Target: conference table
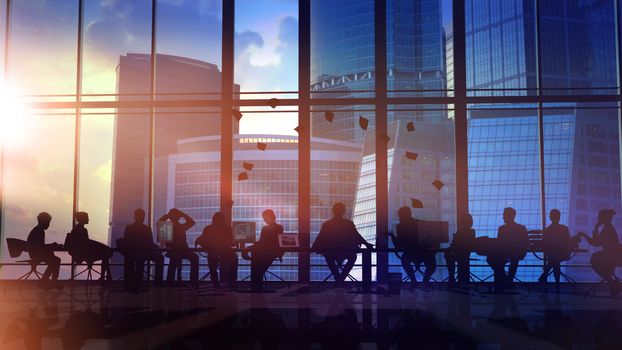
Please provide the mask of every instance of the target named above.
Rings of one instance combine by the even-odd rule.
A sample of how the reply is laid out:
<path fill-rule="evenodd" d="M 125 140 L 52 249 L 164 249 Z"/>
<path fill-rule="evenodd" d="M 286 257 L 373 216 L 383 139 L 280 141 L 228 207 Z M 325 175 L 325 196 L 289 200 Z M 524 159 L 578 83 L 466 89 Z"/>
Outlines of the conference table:
<path fill-rule="evenodd" d="M 372 257 L 374 253 L 400 253 L 406 251 L 401 248 L 379 247 L 375 247 L 371 248 L 359 248 L 356 253 L 361 255 L 362 259 L 361 266 L 361 271 L 362 275 L 361 286 L 363 292 L 370 292 L 372 289 Z M 280 248 L 280 250 L 285 253 L 320 254 L 308 248 L 292 247 Z M 429 253 L 442 253 L 452 248 L 433 248 L 424 250 Z M 249 248 L 235 247 L 237 248 L 231 248 L 231 251 L 238 253 L 245 251 L 249 251 Z M 543 249 L 531 247 L 526 252 L 537 253 L 543 253 Z M 165 254 L 170 252 L 174 249 L 168 248 L 158 248 L 158 251 Z M 195 248 L 188 248 L 193 252 L 197 253 L 206 251 L 202 248 L 194 247 Z M 68 252 L 62 245 L 58 245 L 54 250 L 60 252 Z M 74 266 L 76 265 L 72 257 L 71 276 L 72 280 L 74 276 Z M 579 249 L 572 250 L 576 253 L 583 252 L 588 252 L 588 250 L 579 248 Z M 116 254 L 121 252 L 119 248 L 111 248 Z"/>

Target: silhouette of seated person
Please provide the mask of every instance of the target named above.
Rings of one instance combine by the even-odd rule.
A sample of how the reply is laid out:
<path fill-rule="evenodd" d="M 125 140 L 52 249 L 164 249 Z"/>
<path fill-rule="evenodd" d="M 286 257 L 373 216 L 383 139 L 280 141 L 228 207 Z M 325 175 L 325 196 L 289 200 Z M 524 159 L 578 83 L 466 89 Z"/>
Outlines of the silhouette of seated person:
<path fill-rule="evenodd" d="M 233 230 L 226 222 L 224 214 L 220 212 L 216 212 L 212 218 L 212 223 L 204 228 L 201 236 L 198 237 L 195 243 L 203 248 L 207 253 L 207 258 L 210 274 L 210 279 L 215 287 L 220 287 L 220 281 L 225 282 L 231 286 L 234 285 L 237 279 L 237 254 L 231 249 L 235 244 L 233 237 Z M 218 271 L 219 265 L 221 270 L 220 277 Z"/>
<path fill-rule="evenodd" d="M 450 246 L 446 251 L 444 255 L 447 264 L 449 285 L 454 286 L 456 283 L 456 266 L 458 271 L 458 284 L 468 284 L 470 276 L 470 263 L 469 258 L 474 245 L 476 234 L 473 228 L 473 219 L 471 215 L 467 213 L 461 216 L 459 228 L 454 235 Z"/>
<path fill-rule="evenodd" d="M 612 223 L 613 216 L 617 213 L 612 209 L 604 209 L 599 211 L 597 222 L 592 233 L 592 237 L 583 234 L 589 244 L 596 247 L 601 247 L 602 249 L 592 254 L 590 261 L 593 269 L 609 286 L 611 295 L 618 295 L 622 290 L 620 283 L 615 276 L 615 268 L 622 265 L 622 247 L 620 244 L 617 232 Z"/>
<path fill-rule="evenodd" d="M 61 259 L 54 254 L 54 249 L 60 246 L 56 243 L 48 244 L 45 243 L 45 230 L 49 228 L 52 219 L 51 215 L 46 212 L 40 212 L 37 217 L 37 224 L 30 232 L 27 239 L 27 249 L 33 264 L 35 266 L 43 263 L 47 265 L 44 273 L 40 282 L 42 288 L 55 288 L 59 289 L 63 287 L 58 282 L 59 271 L 61 262 Z"/>
<path fill-rule="evenodd" d="M 529 244 L 528 232 L 525 226 L 515 222 L 516 212 L 512 207 L 506 207 L 503 213 L 503 219 L 505 223 L 498 228 L 497 240 L 494 251 L 490 252 L 486 260 L 493 270 L 494 274 L 495 290 L 499 292 L 504 290 L 507 284 L 512 284 L 516 274 L 519 263 L 526 255 Z M 510 266 L 506 275 L 505 266 L 508 261 Z"/>
<path fill-rule="evenodd" d="M 113 254 L 113 250 L 106 245 L 89 238 L 88 231 L 85 226 L 89 223 L 89 215 L 85 212 L 76 212 L 75 217 L 77 223 L 73 228 L 71 232 L 71 239 L 66 247 L 71 256 L 77 263 L 86 262 L 90 269 L 95 261 L 101 261 L 101 269 L 100 280 L 112 281 L 112 276 L 110 268 L 109 261 Z"/>
<path fill-rule="evenodd" d="M 199 257 L 188 247 L 186 232 L 195 225 L 195 221 L 188 215 L 177 208 L 173 208 L 166 214 L 157 221 L 162 222 L 169 220 L 172 222 L 173 232 L 173 238 L 170 250 L 168 254 L 170 259 L 167 274 L 167 283 L 172 284 L 175 279 L 175 273 L 182 265 L 182 260 L 185 259 L 189 261 L 191 265 L 190 278 L 191 285 L 198 288 L 198 271 Z M 181 221 L 183 218 L 183 224 Z"/>
<path fill-rule="evenodd" d="M 571 237 L 567 226 L 560 224 L 561 213 L 557 208 L 550 211 L 549 217 L 552 223 L 544 229 L 542 235 L 542 246 L 545 257 L 545 262 L 542 275 L 538 278 L 539 282 L 546 282 L 550 271 L 553 270 L 554 277 L 556 284 L 560 284 L 561 272 L 561 263 L 569 259 L 572 252 L 578 245 L 579 237 Z"/>
<path fill-rule="evenodd" d="M 153 261 L 155 264 L 155 281 L 158 285 L 162 283 L 164 258 L 158 250 L 158 245 L 154 244 L 151 227 L 144 224 L 145 216 L 145 211 L 141 208 L 134 210 L 134 216 L 135 222 L 127 226 L 124 231 L 123 250 L 125 257 L 124 265 L 125 273 L 125 288 L 136 293 L 140 288 L 140 284 L 143 278 L 144 266 L 146 261 Z"/>
<path fill-rule="evenodd" d="M 276 258 L 282 259 L 283 253 L 279 246 L 278 236 L 283 233 L 283 227 L 276 223 L 276 216 L 273 210 L 267 209 L 262 212 L 262 217 L 266 225 L 262 227 L 259 240 L 243 252 L 243 258 L 251 260 L 251 292 L 259 292 L 263 291 L 263 279 L 265 274 Z"/>
<path fill-rule="evenodd" d="M 374 247 L 364 239 L 357 230 L 355 224 L 350 220 L 344 218 L 346 208 L 344 204 L 338 202 L 333 205 L 332 209 L 333 217 L 322 224 L 320 231 L 312 247 L 312 251 L 316 252 L 324 256 L 329 269 L 334 277 L 337 286 L 342 285 L 352 269 L 356 261 L 358 251 L 363 244 L 368 248 Z"/>
<path fill-rule="evenodd" d="M 428 284 L 436 268 L 435 252 L 429 251 L 425 245 L 419 233 L 418 224 L 419 220 L 415 219 L 412 215 L 412 211 L 409 207 L 405 206 L 398 209 L 398 216 L 399 222 L 396 226 L 396 237 L 394 241 L 395 247 L 404 251 L 401 257 L 401 262 L 402 266 L 412 283 L 416 283 L 415 269 L 420 270 L 422 264 L 426 266 L 423 275 L 423 282 Z M 413 270 L 413 264 L 416 266 Z"/>

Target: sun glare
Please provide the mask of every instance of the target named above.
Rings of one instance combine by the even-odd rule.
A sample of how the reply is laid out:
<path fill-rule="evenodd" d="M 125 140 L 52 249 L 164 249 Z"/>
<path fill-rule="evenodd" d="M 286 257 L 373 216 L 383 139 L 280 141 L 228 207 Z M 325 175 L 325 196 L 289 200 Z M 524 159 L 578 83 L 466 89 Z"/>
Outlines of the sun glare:
<path fill-rule="evenodd" d="M 30 119 L 26 112 L 26 108 L 15 93 L 5 86 L 0 86 L 0 141 L 2 145 L 9 146 L 19 144 L 24 138 L 28 129 L 29 119 Z"/>

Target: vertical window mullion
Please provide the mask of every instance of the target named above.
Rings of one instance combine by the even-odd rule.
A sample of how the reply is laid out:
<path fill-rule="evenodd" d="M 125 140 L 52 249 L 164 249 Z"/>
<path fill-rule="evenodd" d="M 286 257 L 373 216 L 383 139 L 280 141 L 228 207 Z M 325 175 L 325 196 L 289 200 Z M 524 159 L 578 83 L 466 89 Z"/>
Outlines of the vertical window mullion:
<path fill-rule="evenodd" d="M 453 38 L 454 90 L 454 132 L 456 172 L 456 213 L 458 218 L 469 212 L 468 177 L 468 127 L 466 103 L 466 34 L 465 5 L 464 1 L 458 0 L 452 0 L 453 14 Z"/>
<path fill-rule="evenodd" d="M 298 160 L 298 194 L 299 198 L 298 205 L 298 218 L 300 246 L 305 249 L 310 247 L 311 216 L 310 209 L 311 203 L 310 199 L 311 185 L 311 136 L 310 113 L 310 0 L 299 0 L 299 74 L 298 78 L 299 84 L 299 116 L 298 121 L 299 127 Z M 298 258 L 298 281 L 307 283 L 310 279 L 310 258 L 309 253 L 299 253 Z"/>
<path fill-rule="evenodd" d="M 376 181 L 376 245 L 380 250 L 388 248 L 388 171 L 387 112 L 387 69 L 386 6 L 387 0 L 375 0 L 375 29 L 374 33 L 375 41 L 375 88 L 376 140 L 375 144 L 376 162 L 376 169 L 375 173 Z M 385 251 L 377 253 L 377 282 L 386 282 L 388 273 L 388 255 Z"/>
<path fill-rule="evenodd" d="M 222 68 L 221 91 L 221 166 L 220 189 L 220 208 L 225 217 L 228 222 L 232 222 L 233 188 L 233 126 L 232 111 L 233 107 L 234 51 L 234 30 L 235 8 L 235 0 L 223 0 L 222 43 Z"/>

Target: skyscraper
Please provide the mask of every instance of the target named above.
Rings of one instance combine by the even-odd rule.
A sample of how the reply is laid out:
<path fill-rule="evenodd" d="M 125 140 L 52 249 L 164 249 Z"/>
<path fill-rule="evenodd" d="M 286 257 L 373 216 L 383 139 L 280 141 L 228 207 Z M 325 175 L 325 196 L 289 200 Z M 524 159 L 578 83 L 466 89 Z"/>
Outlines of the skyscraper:
<path fill-rule="evenodd" d="M 568 224 L 573 235 L 581 231 L 590 233 L 599 209 L 612 207 L 620 212 L 619 156 L 617 111 L 614 105 L 569 104 L 545 105 L 543 139 L 545 195 L 546 208 L 541 208 L 538 115 L 536 106 L 511 104 L 473 106 L 469 112 L 469 205 L 479 235 L 494 236 L 504 207 L 513 206 L 518 212 L 517 220 L 531 229 L 541 229 L 542 212 L 556 208 L 562 211 L 562 222 Z M 613 1 L 540 1 L 542 80 L 543 93 L 552 95 L 606 93 L 606 88 L 615 86 L 615 61 L 607 58 L 614 57 Z M 527 0 L 506 1 L 466 1 L 467 87 L 472 95 L 482 96 L 533 95 L 537 87 L 537 67 L 534 2 Z M 524 280 L 535 280 L 541 272 L 540 267 L 520 268 L 518 277 Z M 588 269 L 565 268 L 573 278 L 592 279 L 595 275 Z M 590 254 L 577 254 L 571 263 L 588 263 Z M 542 261 L 529 255 L 525 263 L 541 265 Z M 480 269 L 479 274 L 488 274 L 488 269 Z"/>
<path fill-rule="evenodd" d="M 447 105 L 403 105 L 398 108 L 389 105 L 388 113 L 389 211 L 390 227 L 394 228 L 397 221 L 397 208 L 410 205 L 413 198 L 424 201 L 424 209 L 414 209 L 414 215 L 420 219 L 449 221 L 451 231 L 455 228 L 455 173 L 453 143 L 453 120 L 448 117 Z M 373 97 L 375 88 L 374 1 L 312 1 L 311 15 L 312 21 L 311 65 L 312 97 L 321 98 Z M 442 25 L 443 9 L 441 0 L 388 0 L 387 5 L 387 88 L 389 97 L 435 97 L 446 96 L 447 79 L 446 74 L 445 32 Z M 312 113 L 312 136 L 355 142 L 361 145 L 362 160 L 353 207 L 353 219 L 358 229 L 367 240 L 376 242 L 375 145 L 376 140 L 374 113 L 368 106 L 320 106 L 318 110 L 332 109 L 335 116 L 332 122 L 325 120 L 323 112 Z M 369 127 L 366 132 L 358 124 L 359 117 L 369 118 Z M 440 180 L 446 185 L 440 189 L 433 187 L 434 180 Z M 406 151 L 419 155 L 415 161 L 405 157 Z M 409 122 L 414 123 L 416 131 L 410 133 L 406 129 Z M 396 258 L 392 257 L 391 264 L 397 264 Z"/>
<path fill-rule="evenodd" d="M 116 244 L 116 239 L 122 237 L 125 226 L 133 221 L 133 211 L 137 208 L 148 208 L 149 146 L 151 114 L 149 110 L 126 108 L 118 108 L 115 120 L 110 218 L 110 244 Z M 162 158 L 177 152 L 177 143 L 179 139 L 220 134 L 220 111 L 206 108 L 169 108 L 156 110 L 154 117 L 154 155 L 156 159 L 154 166 L 154 199 L 163 195 L 162 184 L 166 184 L 167 173 L 158 171 Z M 159 54 L 156 57 L 156 100 L 171 98 L 171 94 L 183 94 L 186 99 L 204 98 L 215 99 L 219 97 L 221 82 L 221 74 L 216 65 L 189 58 Z M 117 91 L 119 100 L 150 99 L 151 55 L 129 53 L 121 57 L 117 69 Z M 163 202 L 154 200 L 154 217 L 159 217 L 167 209 L 158 205 Z"/>

